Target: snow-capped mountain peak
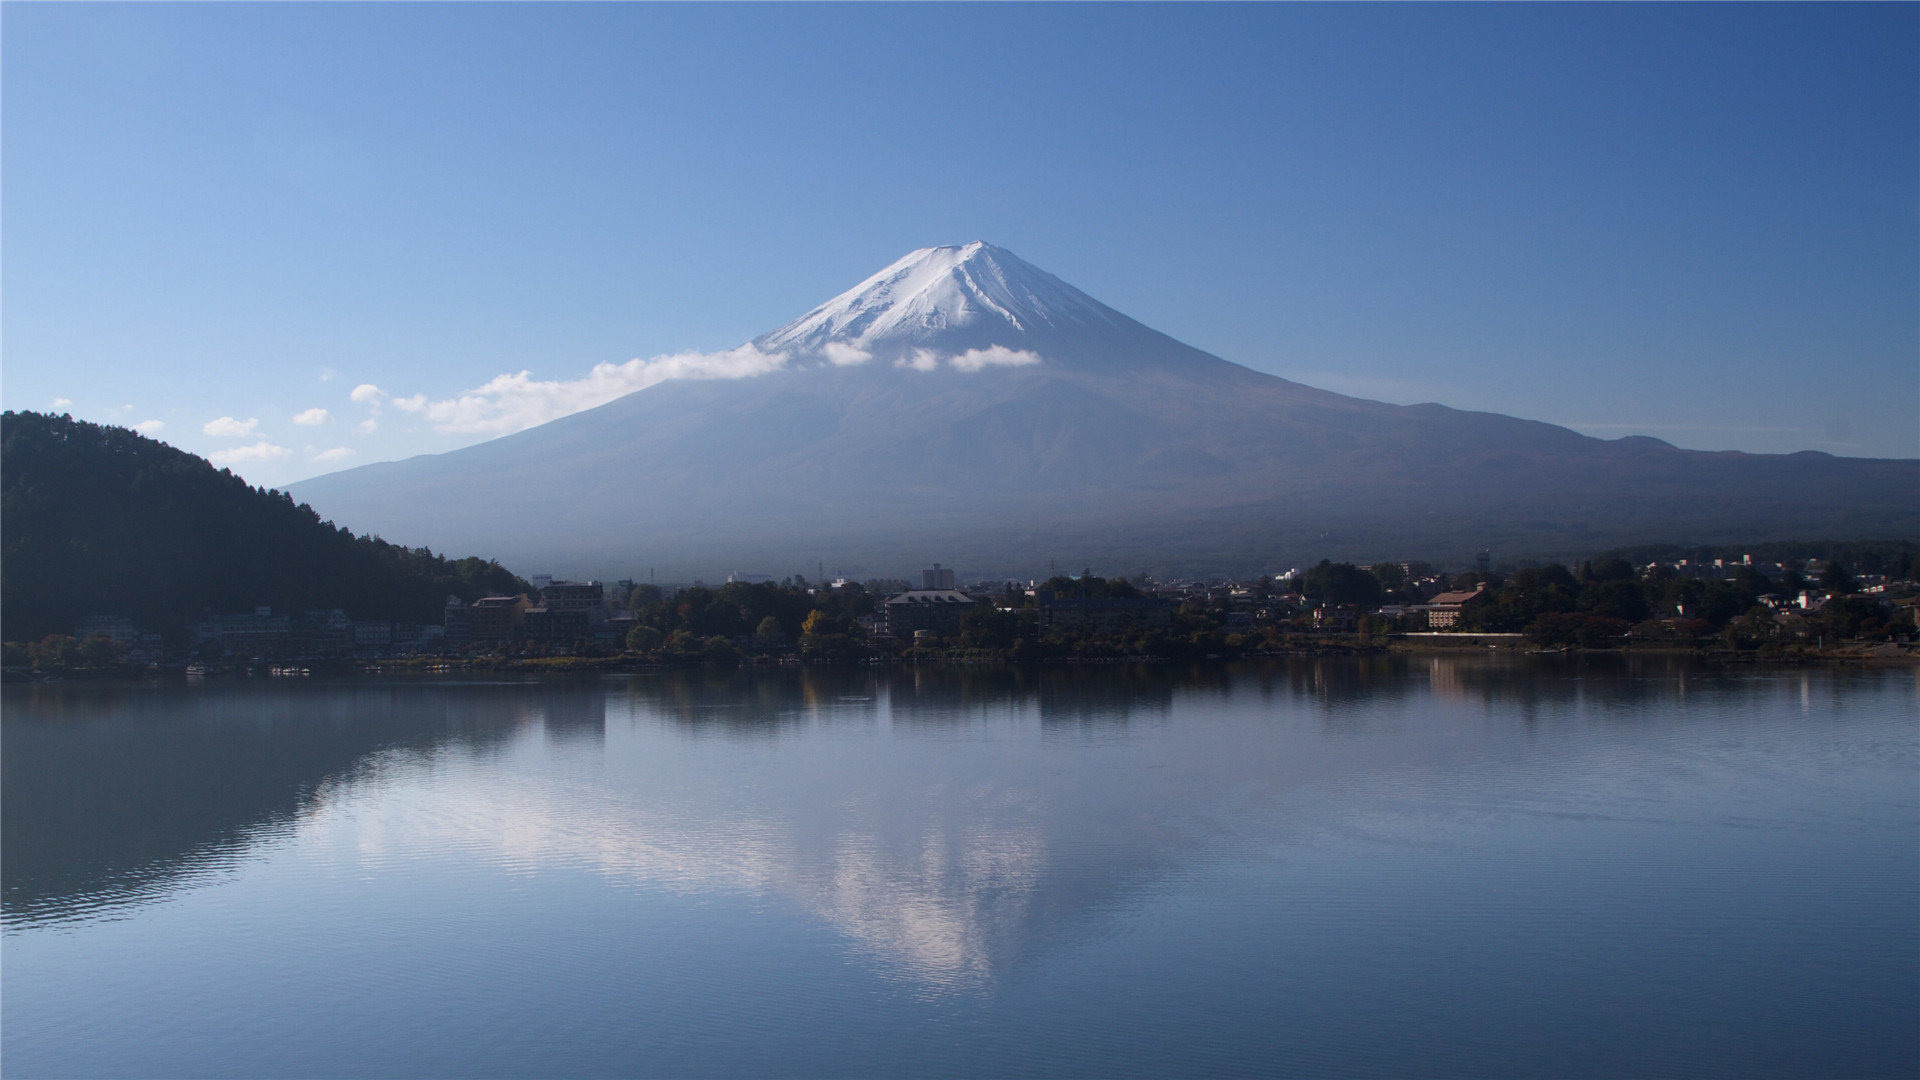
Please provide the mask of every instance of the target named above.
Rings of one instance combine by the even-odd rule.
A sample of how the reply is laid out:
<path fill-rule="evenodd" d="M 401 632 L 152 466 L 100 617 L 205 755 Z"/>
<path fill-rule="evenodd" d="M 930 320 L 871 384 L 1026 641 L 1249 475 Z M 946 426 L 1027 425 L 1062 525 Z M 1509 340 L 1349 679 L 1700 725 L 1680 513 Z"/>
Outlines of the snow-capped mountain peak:
<path fill-rule="evenodd" d="M 1107 336 L 1139 325 L 1006 250 L 978 241 L 961 246 L 919 248 L 794 322 L 755 339 L 752 344 L 764 352 L 830 356 L 848 350 L 885 359 L 905 357 L 927 349 L 955 353 L 979 349 L 1040 349 L 1059 337 Z"/>

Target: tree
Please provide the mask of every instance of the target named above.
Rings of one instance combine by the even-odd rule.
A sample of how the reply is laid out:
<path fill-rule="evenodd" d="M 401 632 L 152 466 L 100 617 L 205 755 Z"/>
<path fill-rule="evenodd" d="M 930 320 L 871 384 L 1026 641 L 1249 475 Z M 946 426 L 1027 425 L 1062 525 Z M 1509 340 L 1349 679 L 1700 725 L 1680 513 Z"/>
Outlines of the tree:
<path fill-rule="evenodd" d="M 784 644 L 786 638 L 779 621 L 774 615 L 769 614 L 760 620 L 753 635 L 754 646 L 763 649 L 772 649 Z"/>
<path fill-rule="evenodd" d="M 963 616 L 960 625 L 960 643 L 963 648 L 993 650 L 1012 650 L 1022 637 L 1022 631 L 1030 625 L 1030 619 L 1014 611 L 1002 611 L 989 602 L 982 601 Z"/>
<path fill-rule="evenodd" d="M 1318 565 L 1310 569 L 1305 576 L 1304 591 L 1306 596 L 1331 605 L 1372 607 L 1378 603 L 1382 594 L 1381 584 L 1378 578 L 1350 563 L 1335 564 L 1323 559 Z"/>
<path fill-rule="evenodd" d="M 79 651 L 75 639 L 67 634 L 51 633 L 30 647 L 30 654 L 34 667 L 43 670 L 62 670 L 73 666 L 79 661 Z"/>
<path fill-rule="evenodd" d="M 850 617 L 816 609 L 809 614 L 803 624 L 799 645 L 803 655 L 814 659 L 839 660 L 851 658 L 856 653 L 856 643 L 852 635 L 853 625 Z"/>
<path fill-rule="evenodd" d="M 1820 580 L 1823 586 L 1837 594 L 1847 594 L 1856 591 L 1857 585 L 1847 567 L 1838 559 L 1828 561 L 1822 572 Z"/>
<path fill-rule="evenodd" d="M 1598 578 L 1583 589 L 1579 601 L 1579 608 L 1595 616 L 1621 620 L 1630 625 L 1643 621 L 1652 613 L 1638 581 L 1614 577 Z"/>
<path fill-rule="evenodd" d="M 636 653 L 650 653 L 660 648 L 665 637 L 655 627 L 637 623 L 628 633 L 626 639 L 626 649 Z"/>
<path fill-rule="evenodd" d="M 118 641 L 104 634 L 94 634 L 78 644 L 77 651 L 79 661 L 90 667 L 109 667 L 121 663 L 126 650 Z"/>

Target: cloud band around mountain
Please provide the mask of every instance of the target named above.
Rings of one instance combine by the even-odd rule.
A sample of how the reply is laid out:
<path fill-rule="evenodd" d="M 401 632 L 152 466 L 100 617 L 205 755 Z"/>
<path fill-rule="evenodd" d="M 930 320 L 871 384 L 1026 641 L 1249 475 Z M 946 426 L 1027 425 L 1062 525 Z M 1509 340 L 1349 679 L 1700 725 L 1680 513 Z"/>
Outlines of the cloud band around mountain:
<path fill-rule="evenodd" d="M 676 379 L 740 379 L 768 374 L 784 367 L 790 357 L 784 352 L 764 352 L 752 345 L 717 353 L 688 352 L 597 365 L 584 377 L 571 380 L 536 380 L 529 371 L 500 375 L 480 386 L 446 399 L 429 399 L 424 393 L 395 398 L 371 383 L 358 385 L 349 397 L 378 411 L 383 401 L 401 411 L 423 417 L 440 434 L 505 435 L 598 406 L 658 383 Z M 975 372 L 991 367 L 1028 366 L 1042 362 L 1038 353 L 995 346 L 945 356 L 922 349 L 898 365 L 927 372 L 945 365 L 962 372 Z M 833 342 L 822 355 L 835 367 L 853 366 L 869 361 L 871 352 Z"/>
<path fill-rule="evenodd" d="M 1037 365 L 1043 361 L 1037 353 L 1027 350 L 1016 350 L 995 344 L 983 349 L 975 348 L 959 354 L 944 356 L 930 350 L 920 349 L 895 361 L 897 367 L 926 372 L 937 370 L 943 363 L 961 372 L 977 372 L 989 367 L 1011 367 Z"/>
<path fill-rule="evenodd" d="M 764 353 L 749 345 L 737 349 L 716 353 L 688 352 L 596 365 L 585 377 L 573 380 L 535 380 L 529 371 L 499 375 L 485 384 L 451 398 L 431 401 L 423 394 L 388 399 L 396 409 L 424 417 L 437 433 L 506 435 L 593 407 L 670 379 L 734 379 L 766 374 L 785 365 L 786 353 Z M 356 400 L 372 402 L 378 391 L 369 386 L 355 389 Z M 375 391 L 362 397 L 360 390 Z"/>

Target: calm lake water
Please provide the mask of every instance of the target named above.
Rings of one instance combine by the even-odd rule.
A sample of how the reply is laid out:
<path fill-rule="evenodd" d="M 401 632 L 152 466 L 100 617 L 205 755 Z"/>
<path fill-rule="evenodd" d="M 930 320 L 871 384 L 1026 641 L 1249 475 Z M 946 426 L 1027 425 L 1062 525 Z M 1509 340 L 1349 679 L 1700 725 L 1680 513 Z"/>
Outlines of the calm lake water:
<path fill-rule="evenodd" d="M 1260 1075 L 1531 1076 L 1912 1076 L 1920 1062 L 1920 674 L 1911 669 L 1714 672 L 1667 660 L 1386 658 L 1199 667 L 684 673 L 580 679 L 368 678 L 152 686 L 26 685 L 4 689 L 4 1009 L 0 1063 L 8 1076 L 1129 1076 Z"/>

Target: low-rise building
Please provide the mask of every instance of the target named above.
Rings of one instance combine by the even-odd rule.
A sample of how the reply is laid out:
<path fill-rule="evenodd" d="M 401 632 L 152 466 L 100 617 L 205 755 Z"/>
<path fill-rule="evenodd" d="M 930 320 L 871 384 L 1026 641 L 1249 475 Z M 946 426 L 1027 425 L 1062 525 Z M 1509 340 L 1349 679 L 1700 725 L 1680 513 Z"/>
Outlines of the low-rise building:
<path fill-rule="evenodd" d="M 899 638 L 910 638 L 914 632 L 924 630 L 945 635 L 957 633 L 963 616 L 973 608 L 975 601 L 971 596 L 953 589 L 921 589 L 904 592 L 888 599 L 884 605 L 887 633 Z"/>
<path fill-rule="evenodd" d="M 1482 582 L 1469 591 L 1451 591 L 1441 593 L 1431 598 L 1427 604 L 1418 606 L 1426 611 L 1428 628 L 1436 630 L 1452 629 L 1457 623 L 1461 611 L 1466 604 L 1482 594 L 1487 586 Z"/>
<path fill-rule="evenodd" d="M 287 653 L 291 639 L 291 620 L 289 616 L 273 614 L 270 607 L 256 607 L 251 614 L 220 615 L 196 627 L 196 640 L 204 647 L 212 647 L 231 657 L 273 657 Z"/>
<path fill-rule="evenodd" d="M 521 596 L 489 596 L 478 599 L 466 609 L 467 636 L 471 643 L 497 643 L 511 640 L 515 635 L 527 605 Z"/>

